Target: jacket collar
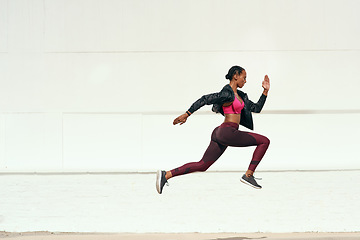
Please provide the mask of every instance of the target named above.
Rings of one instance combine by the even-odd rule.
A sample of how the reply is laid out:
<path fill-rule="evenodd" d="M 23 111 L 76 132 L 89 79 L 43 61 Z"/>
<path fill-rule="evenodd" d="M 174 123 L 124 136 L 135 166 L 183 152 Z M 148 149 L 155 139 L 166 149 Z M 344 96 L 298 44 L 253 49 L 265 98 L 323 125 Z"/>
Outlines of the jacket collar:
<path fill-rule="evenodd" d="M 240 97 L 243 98 L 246 96 L 246 95 L 247 94 L 242 91 L 238 89 L 237 88 L 237 92 Z M 223 87 L 227 89 L 227 90 L 231 90 L 232 93 L 234 93 L 232 87 L 231 88 L 230 84 L 228 84 Z"/>

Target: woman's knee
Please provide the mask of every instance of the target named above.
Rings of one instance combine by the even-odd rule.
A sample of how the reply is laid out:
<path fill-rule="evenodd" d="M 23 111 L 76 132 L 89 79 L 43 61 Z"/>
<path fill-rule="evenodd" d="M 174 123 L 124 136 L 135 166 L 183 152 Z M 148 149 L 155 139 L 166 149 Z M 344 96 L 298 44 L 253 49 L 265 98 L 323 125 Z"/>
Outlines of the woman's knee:
<path fill-rule="evenodd" d="M 268 147 L 270 144 L 270 139 L 266 137 L 264 137 L 264 145 L 265 143 Z"/>
<path fill-rule="evenodd" d="M 268 146 L 270 145 L 270 139 L 265 136 L 260 135 L 261 137 L 257 139 L 256 139 L 258 144 L 262 144 Z"/>
<path fill-rule="evenodd" d="M 201 160 L 198 165 L 197 167 L 197 171 L 201 172 L 205 172 L 211 165 L 211 163 L 203 161 L 204 160 Z"/>

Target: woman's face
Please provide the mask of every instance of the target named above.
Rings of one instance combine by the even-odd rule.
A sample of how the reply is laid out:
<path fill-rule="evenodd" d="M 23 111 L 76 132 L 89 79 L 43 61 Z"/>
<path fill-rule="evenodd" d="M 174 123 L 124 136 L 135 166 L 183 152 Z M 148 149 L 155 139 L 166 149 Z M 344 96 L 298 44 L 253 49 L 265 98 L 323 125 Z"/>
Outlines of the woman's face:
<path fill-rule="evenodd" d="M 241 88 L 245 85 L 246 81 L 246 72 L 244 69 L 240 74 L 236 74 L 234 75 L 234 79 L 237 83 L 237 87 Z"/>

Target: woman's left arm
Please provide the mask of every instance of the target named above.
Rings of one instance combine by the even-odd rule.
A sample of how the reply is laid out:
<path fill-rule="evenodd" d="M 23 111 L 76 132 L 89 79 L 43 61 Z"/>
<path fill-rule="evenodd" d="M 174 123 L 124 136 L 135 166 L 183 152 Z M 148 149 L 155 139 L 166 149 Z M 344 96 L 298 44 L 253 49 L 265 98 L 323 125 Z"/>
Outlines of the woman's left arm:
<path fill-rule="evenodd" d="M 262 87 L 264 88 L 263 92 L 260 98 L 257 103 L 253 103 L 250 99 L 249 101 L 250 109 L 251 112 L 260 113 L 266 100 L 268 93 L 268 92 L 270 88 L 270 83 L 269 78 L 266 74 L 262 83 Z"/>
<path fill-rule="evenodd" d="M 270 83 L 268 75 L 265 75 L 264 80 L 262 83 L 262 86 L 264 89 L 263 93 L 266 97 L 270 88 Z"/>

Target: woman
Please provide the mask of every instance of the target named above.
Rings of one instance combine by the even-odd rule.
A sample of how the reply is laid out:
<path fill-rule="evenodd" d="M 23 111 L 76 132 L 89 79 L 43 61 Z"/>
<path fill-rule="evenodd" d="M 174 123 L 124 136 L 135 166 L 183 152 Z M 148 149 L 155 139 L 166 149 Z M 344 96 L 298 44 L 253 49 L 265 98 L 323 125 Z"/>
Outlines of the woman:
<path fill-rule="evenodd" d="M 187 118 L 203 106 L 213 104 L 212 110 L 225 116 L 224 122 L 219 126 L 215 128 L 211 136 L 211 141 L 209 146 L 204 154 L 202 159 L 198 162 L 191 162 L 170 171 L 163 171 L 159 170 L 157 173 L 156 186 L 158 193 L 161 194 L 164 186 L 168 179 L 177 176 L 199 171 L 205 171 L 221 156 L 228 146 L 239 147 L 256 146 L 253 156 L 247 171 L 240 180 L 244 183 L 260 190 L 261 186 L 256 181 L 253 175 L 256 168 L 263 157 L 270 143 L 269 139 L 264 136 L 257 134 L 238 130 L 240 124 L 253 131 L 253 124 L 251 112 L 259 113 L 265 103 L 270 86 L 269 77 L 266 75 L 262 84 L 263 92 L 257 103 L 254 103 L 248 99 L 247 94 L 237 89 L 243 87 L 246 82 L 246 72 L 241 66 L 234 66 L 229 69 L 228 73 L 225 77 L 231 82 L 222 88 L 221 92 L 205 95 L 192 104 L 192 106 L 186 112 L 175 119 L 173 123 L 175 125 L 179 123 L 181 125 L 186 122 Z"/>

